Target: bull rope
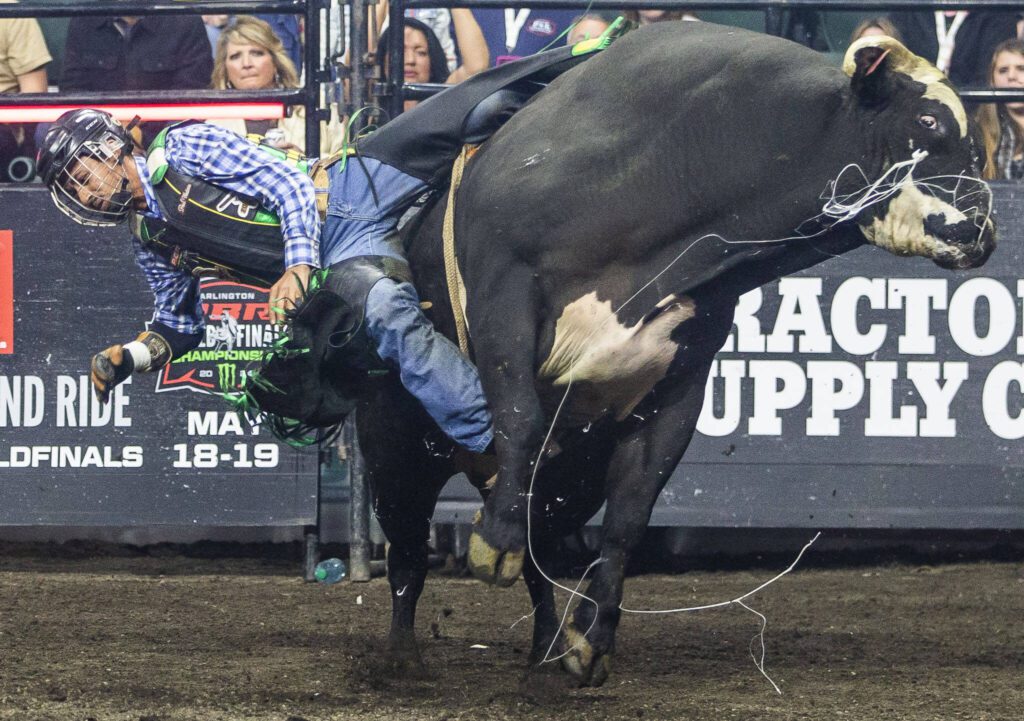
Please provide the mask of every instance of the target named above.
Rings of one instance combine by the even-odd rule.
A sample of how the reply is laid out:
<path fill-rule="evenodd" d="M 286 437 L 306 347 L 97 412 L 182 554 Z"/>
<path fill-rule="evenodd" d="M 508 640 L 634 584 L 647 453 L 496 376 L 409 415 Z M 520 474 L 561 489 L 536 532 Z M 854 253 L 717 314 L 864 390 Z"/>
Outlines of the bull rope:
<path fill-rule="evenodd" d="M 824 203 L 821 213 L 809 221 L 829 219 L 816 233 L 795 235 L 788 238 L 734 241 L 712 232 L 692 241 L 660 271 L 615 310 L 615 315 L 644 292 L 699 243 L 710 238 L 716 238 L 727 244 L 746 245 L 771 244 L 793 240 L 809 240 L 828 231 L 836 224 L 851 219 L 868 207 L 883 201 L 900 191 L 906 182 L 913 182 L 911 177 L 915 167 L 929 155 L 925 150 L 916 150 L 910 159 L 892 165 L 873 183 L 856 163 L 845 166 L 822 196 Z M 586 568 L 575 588 L 569 588 L 551 577 L 537 561 L 532 542 L 532 509 L 533 489 L 539 467 L 551 440 L 559 416 L 567 400 L 573 384 L 574 361 L 569 371 L 569 379 L 561 400 L 556 409 L 535 462 L 526 495 L 527 549 L 531 560 L 541 576 L 553 586 L 568 593 L 569 597 L 557 631 L 541 663 L 553 662 L 567 655 L 573 650 L 571 646 L 556 656 L 551 655 L 566 623 L 570 605 L 575 597 L 592 604 L 599 610 L 601 605 L 594 599 L 579 590 L 590 571 L 607 559 L 599 557 Z M 646 615 L 689 612 L 737 605 L 754 614 L 762 621 L 760 631 L 751 641 L 750 654 L 758 670 L 781 695 L 781 690 L 764 670 L 764 635 L 767 619 L 743 601 L 792 571 L 807 550 L 820 536 L 819 531 L 801 550 L 791 565 L 771 579 L 745 594 L 731 600 L 695 607 L 655 610 L 631 609 L 619 604 L 621 612 Z M 849 171 L 860 172 L 865 184 L 862 190 L 843 196 L 837 196 L 840 178 Z M 977 183 L 977 179 L 965 175 L 943 176 L 921 179 L 916 182 L 930 189 L 929 180 L 954 177 Z M 991 196 L 989 192 L 986 221 L 978 228 L 982 230 L 992 212 Z M 753 641 L 759 639 L 761 647 L 760 659 L 754 654 Z M 592 624 L 581 636 L 585 640 L 598 620 L 596 612 Z M 601 329 L 596 327 L 584 340 L 584 344 Z M 517 620 L 512 626 L 533 615 L 535 607 L 532 613 Z M 959 184 L 954 194 L 959 194 Z"/>
<path fill-rule="evenodd" d="M 463 354 L 468 355 L 468 334 L 465 310 L 461 300 L 465 292 L 458 266 L 455 252 L 454 237 L 455 202 L 457 189 L 461 183 L 464 166 L 472 153 L 471 146 L 463 146 L 461 153 L 454 161 L 447 205 L 443 222 L 443 250 L 447 289 L 454 319 L 459 347 Z"/>

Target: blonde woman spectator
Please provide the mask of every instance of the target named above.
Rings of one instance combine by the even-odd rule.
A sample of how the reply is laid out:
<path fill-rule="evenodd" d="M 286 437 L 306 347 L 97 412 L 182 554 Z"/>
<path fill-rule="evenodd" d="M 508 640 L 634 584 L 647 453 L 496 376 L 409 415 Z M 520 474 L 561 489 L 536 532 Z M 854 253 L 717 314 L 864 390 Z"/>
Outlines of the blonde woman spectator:
<path fill-rule="evenodd" d="M 237 17 L 223 29 L 218 38 L 210 87 L 217 89 L 233 89 L 249 91 L 296 88 L 300 87 L 298 74 L 294 65 L 285 52 L 281 41 L 266 22 L 255 17 L 242 15 Z M 277 128 L 284 132 L 284 139 L 276 144 L 283 149 L 291 149 L 305 154 L 305 115 L 302 107 L 293 107 L 291 115 L 279 120 L 252 120 L 240 119 L 212 120 L 211 123 L 231 130 L 243 136 L 249 134 L 265 135 L 271 128 Z M 322 134 L 320 153 L 325 155 L 341 146 L 341 129 L 336 117 Z"/>
<path fill-rule="evenodd" d="M 976 115 L 984 140 L 986 160 L 984 174 L 985 179 L 1024 180 L 1024 103 L 1020 102 L 981 105 Z M 1014 38 L 1003 42 L 996 47 L 989 67 L 988 80 L 991 87 L 1024 90 L 1024 41 Z"/>
<path fill-rule="evenodd" d="M 860 22 L 851 33 L 850 44 L 863 37 L 874 36 L 887 36 L 902 42 L 902 38 L 898 30 L 892 22 L 886 16 L 878 16 L 865 19 Z"/>

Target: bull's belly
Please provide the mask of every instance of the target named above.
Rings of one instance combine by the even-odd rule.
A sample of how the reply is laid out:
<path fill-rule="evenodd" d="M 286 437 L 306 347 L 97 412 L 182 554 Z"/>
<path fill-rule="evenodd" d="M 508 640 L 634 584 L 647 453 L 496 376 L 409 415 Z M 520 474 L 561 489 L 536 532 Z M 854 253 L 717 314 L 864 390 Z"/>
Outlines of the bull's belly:
<path fill-rule="evenodd" d="M 549 409 L 559 403 L 570 383 L 573 389 L 558 415 L 562 425 L 583 425 L 610 413 L 618 420 L 624 419 L 667 373 L 678 350 L 678 344 L 671 339 L 672 331 L 695 316 L 695 302 L 687 296 L 670 296 L 657 304 L 656 311 L 631 327 L 619 322 L 609 301 L 599 301 L 595 291 L 567 305 L 556 323 L 555 336 L 551 351 L 539 370 L 537 380 L 542 401 Z"/>

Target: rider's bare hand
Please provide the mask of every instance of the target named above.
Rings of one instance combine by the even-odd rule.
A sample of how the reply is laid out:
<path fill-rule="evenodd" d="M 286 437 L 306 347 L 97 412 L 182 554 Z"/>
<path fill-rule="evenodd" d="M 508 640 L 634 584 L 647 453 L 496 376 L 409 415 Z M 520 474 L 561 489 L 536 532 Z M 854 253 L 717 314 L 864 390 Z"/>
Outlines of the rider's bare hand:
<path fill-rule="evenodd" d="M 308 287 L 309 279 L 313 269 L 310 265 L 296 265 L 287 269 L 284 274 L 274 285 L 270 290 L 269 296 L 270 314 L 270 321 L 275 324 L 284 322 L 284 313 L 297 306 L 302 297 L 302 289 Z"/>

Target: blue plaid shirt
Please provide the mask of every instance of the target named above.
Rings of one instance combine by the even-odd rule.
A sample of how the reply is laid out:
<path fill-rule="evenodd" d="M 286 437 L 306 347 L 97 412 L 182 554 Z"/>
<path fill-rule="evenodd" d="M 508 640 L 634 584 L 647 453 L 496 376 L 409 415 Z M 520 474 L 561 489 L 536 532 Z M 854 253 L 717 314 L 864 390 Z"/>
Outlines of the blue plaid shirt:
<path fill-rule="evenodd" d="M 226 129 L 208 124 L 194 124 L 168 131 L 165 145 L 166 161 L 176 172 L 196 177 L 224 188 L 259 198 L 264 206 L 276 212 L 281 221 L 286 268 L 302 264 L 319 267 L 320 223 L 312 180 L 298 169 L 277 160 L 245 139 Z M 165 259 L 144 247 L 138 239 L 133 237 L 133 246 L 137 261 L 154 293 L 155 303 L 153 320 L 187 335 L 195 335 L 203 331 L 205 323 L 198 286 L 199 281 L 186 272 L 173 268 Z M 163 220 L 143 157 L 135 157 L 148 208 L 141 214 Z"/>

